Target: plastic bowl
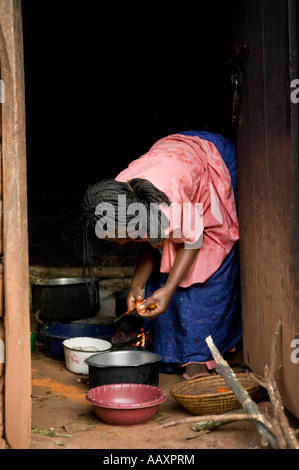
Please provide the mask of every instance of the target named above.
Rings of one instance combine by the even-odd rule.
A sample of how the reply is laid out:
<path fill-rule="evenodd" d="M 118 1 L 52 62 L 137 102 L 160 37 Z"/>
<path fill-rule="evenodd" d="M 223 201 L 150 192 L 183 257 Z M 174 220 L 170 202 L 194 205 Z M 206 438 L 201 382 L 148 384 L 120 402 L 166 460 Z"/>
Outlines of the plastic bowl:
<path fill-rule="evenodd" d="M 63 341 L 66 368 L 70 371 L 77 374 L 83 374 L 88 375 L 88 365 L 84 362 L 87 358 L 94 354 L 110 351 L 112 347 L 111 343 L 105 340 L 97 338 L 83 337 L 73 337 L 75 338 L 70 338 Z"/>
<path fill-rule="evenodd" d="M 159 406 L 166 398 L 166 394 L 160 388 L 149 385 L 130 383 L 124 384 L 111 384 L 100 386 L 90 389 L 86 396 L 86 400 L 92 404 L 95 414 L 103 421 L 110 424 L 119 425 L 131 425 L 144 423 L 153 417 L 158 410 Z"/>
<path fill-rule="evenodd" d="M 115 332 L 113 328 L 96 324 L 74 323 L 68 323 L 66 324 L 55 324 L 47 326 L 41 328 L 40 332 L 44 337 L 45 346 L 47 355 L 53 359 L 65 361 L 63 341 L 69 338 L 86 336 L 84 337 L 90 337 L 104 339 L 110 341 Z"/>

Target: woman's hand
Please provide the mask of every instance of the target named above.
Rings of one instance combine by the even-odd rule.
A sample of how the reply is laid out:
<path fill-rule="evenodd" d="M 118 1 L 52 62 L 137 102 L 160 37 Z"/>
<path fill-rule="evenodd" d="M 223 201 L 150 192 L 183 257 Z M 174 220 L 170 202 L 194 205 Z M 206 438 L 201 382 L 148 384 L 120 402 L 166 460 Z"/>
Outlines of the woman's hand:
<path fill-rule="evenodd" d="M 136 301 L 142 301 L 142 288 L 146 283 L 154 267 L 159 252 L 149 244 L 145 243 L 139 247 L 137 262 L 131 282 L 129 292 L 127 299 L 127 306 L 128 310 L 133 310 L 136 306 Z"/>
<path fill-rule="evenodd" d="M 139 310 L 138 312 L 140 316 L 153 319 L 164 313 L 174 292 L 182 279 L 191 267 L 198 253 L 199 249 L 187 249 L 183 246 L 179 246 L 177 250 L 175 260 L 164 287 L 157 290 L 149 298 L 144 301 L 143 306 L 145 307 L 145 311 L 143 312 Z M 152 304 L 156 307 L 151 308 Z"/>
<path fill-rule="evenodd" d="M 167 289 L 166 287 L 162 287 L 154 292 L 149 298 L 144 301 L 142 305 L 138 311 L 138 314 L 142 317 L 152 319 L 156 318 L 160 315 L 164 313 L 166 310 L 172 295 L 172 292 Z"/>
<path fill-rule="evenodd" d="M 143 300 L 142 295 L 142 288 L 137 286 L 135 286 L 130 288 L 127 298 L 127 307 L 128 311 L 132 310 L 136 308 L 136 301 L 141 301 Z"/>
<path fill-rule="evenodd" d="M 182 279 L 191 267 L 197 255 L 199 248 L 195 249 L 187 249 L 183 246 L 179 246 L 176 252 L 176 256 L 171 270 L 168 276 L 165 286 L 157 290 L 147 299 L 143 303 L 144 311 L 138 309 L 138 314 L 142 317 L 153 319 L 164 313 L 166 310 L 172 295 Z M 145 252 L 140 258 L 131 282 L 131 286 L 127 300 L 128 309 L 130 310 L 136 307 L 136 301 L 142 300 L 142 288 L 139 286 L 143 286 L 148 278 L 153 268 L 154 262 L 152 255 Z"/>

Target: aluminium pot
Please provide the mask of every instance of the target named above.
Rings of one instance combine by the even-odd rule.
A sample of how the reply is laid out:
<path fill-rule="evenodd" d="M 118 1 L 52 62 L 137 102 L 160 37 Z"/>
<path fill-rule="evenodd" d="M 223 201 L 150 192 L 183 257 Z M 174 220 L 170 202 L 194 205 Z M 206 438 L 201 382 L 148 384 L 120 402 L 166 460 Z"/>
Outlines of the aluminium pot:
<path fill-rule="evenodd" d="M 86 359 L 89 369 L 89 380 L 90 388 L 94 388 L 98 386 L 117 383 L 136 383 L 157 386 L 159 382 L 159 364 L 162 358 L 159 354 L 146 351 L 137 351 L 123 350 L 121 351 L 113 351 L 105 353 L 96 354 Z"/>
<path fill-rule="evenodd" d="M 83 279 L 84 278 L 57 278 L 55 279 L 47 279 L 31 285 L 32 289 L 32 308 L 34 314 L 38 312 L 40 317 L 52 321 L 68 322 L 93 317 L 99 310 L 99 296 L 93 295 L 93 302 L 91 302 L 88 288 Z M 98 293 L 99 293 L 99 281 L 95 280 L 95 287 Z"/>

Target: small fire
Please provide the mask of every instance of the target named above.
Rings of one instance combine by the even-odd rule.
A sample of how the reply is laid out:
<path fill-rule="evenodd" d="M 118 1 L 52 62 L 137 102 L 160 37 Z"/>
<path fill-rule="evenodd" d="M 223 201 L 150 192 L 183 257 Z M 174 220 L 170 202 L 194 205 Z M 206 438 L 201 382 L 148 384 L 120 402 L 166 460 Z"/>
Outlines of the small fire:
<path fill-rule="evenodd" d="M 141 333 L 137 335 L 136 347 L 139 347 L 144 348 L 145 346 L 145 337 L 144 328 L 141 328 L 140 332 Z"/>

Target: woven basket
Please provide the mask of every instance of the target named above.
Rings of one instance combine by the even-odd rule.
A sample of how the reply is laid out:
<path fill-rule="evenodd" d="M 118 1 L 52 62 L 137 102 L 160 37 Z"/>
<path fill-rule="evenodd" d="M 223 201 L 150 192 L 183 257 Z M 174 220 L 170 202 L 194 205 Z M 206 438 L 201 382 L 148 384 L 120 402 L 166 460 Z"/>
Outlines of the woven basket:
<path fill-rule="evenodd" d="M 170 393 L 183 407 L 192 413 L 197 415 L 212 414 L 220 414 L 241 408 L 242 407 L 231 389 L 220 375 L 213 375 L 208 377 L 203 377 L 175 384 Z M 253 401 L 261 387 L 255 380 L 246 373 L 236 373 L 236 376 L 241 385 L 245 388 Z M 227 388 L 228 392 L 216 392 L 221 387 Z M 261 380 L 264 378 L 256 374 L 257 379 Z"/>

